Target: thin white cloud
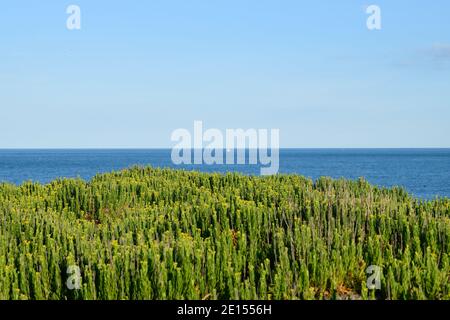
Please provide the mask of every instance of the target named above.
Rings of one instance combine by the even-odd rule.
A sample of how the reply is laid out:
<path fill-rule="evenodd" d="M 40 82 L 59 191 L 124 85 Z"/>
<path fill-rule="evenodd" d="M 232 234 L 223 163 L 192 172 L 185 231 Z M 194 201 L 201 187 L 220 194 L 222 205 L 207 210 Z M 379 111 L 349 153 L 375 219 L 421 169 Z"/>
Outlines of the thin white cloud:
<path fill-rule="evenodd" d="M 408 52 L 406 51 L 404 56 L 400 59 L 394 60 L 391 63 L 392 66 L 404 68 L 417 67 L 439 69 L 450 67 L 450 43 L 437 43 L 418 49 Z"/>
<path fill-rule="evenodd" d="M 450 61 L 450 44 L 440 43 L 436 44 L 434 44 L 431 48 L 427 50 L 428 55 L 434 60 L 438 62 L 446 61 Z"/>

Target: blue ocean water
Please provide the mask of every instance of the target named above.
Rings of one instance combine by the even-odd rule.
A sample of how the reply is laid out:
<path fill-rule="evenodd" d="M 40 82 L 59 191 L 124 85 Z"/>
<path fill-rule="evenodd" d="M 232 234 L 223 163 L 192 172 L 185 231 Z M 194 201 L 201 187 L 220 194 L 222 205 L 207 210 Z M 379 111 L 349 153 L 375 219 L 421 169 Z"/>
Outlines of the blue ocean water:
<path fill-rule="evenodd" d="M 363 177 L 373 184 L 381 186 L 402 186 L 411 193 L 420 198 L 430 199 L 436 197 L 450 197 L 450 149 L 280 149 L 280 173 L 296 173 L 315 179 L 321 176 L 329 176 L 335 178 L 345 177 L 351 179 Z M 218 172 L 237 171 L 246 174 L 260 175 L 260 165 L 174 165 L 171 160 L 171 149 L 114 149 L 109 150 L 103 149 L 96 150 L 90 149 L 78 149 L 28 150 L 0 150 L 0 181 L 20 184 L 28 180 L 38 181 L 42 183 L 46 183 L 58 177 L 80 177 L 86 179 L 90 179 L 96 174 L 130 167 L 134 165 L 150 165 L 156 167 L 166 167 L 197 170 L 209 172 Z"/>

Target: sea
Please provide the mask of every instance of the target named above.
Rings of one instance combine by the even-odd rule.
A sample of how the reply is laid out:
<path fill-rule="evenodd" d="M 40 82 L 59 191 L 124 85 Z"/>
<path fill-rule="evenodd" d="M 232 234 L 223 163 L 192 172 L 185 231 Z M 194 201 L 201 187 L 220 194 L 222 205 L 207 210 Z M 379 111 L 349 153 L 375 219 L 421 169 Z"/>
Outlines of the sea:
<path fill-rule="evenodd" d="M 401 186 L 415 197 L 423 199 L 450 198 L 450 149 L 279 149 L 279 174 L 297 174 L 316 179 L 322 176 L 337 178 L 357 179 L 363 177 L 372 184 L 385 187 Z M 171 149 L 2 149 L 0 153 L 0 181 L 19 185 L 26 181 L 47 183 L 57 178 L 81 178 L 88 180 L 97 174 L 128 168 L 137 165 L 223 173 L 231 171 L 251 175 L 260 175 L 261 165 L 240 164 L 226 165 L 209 165 L 205 164 L 177 165 L 172 161 Z"/>

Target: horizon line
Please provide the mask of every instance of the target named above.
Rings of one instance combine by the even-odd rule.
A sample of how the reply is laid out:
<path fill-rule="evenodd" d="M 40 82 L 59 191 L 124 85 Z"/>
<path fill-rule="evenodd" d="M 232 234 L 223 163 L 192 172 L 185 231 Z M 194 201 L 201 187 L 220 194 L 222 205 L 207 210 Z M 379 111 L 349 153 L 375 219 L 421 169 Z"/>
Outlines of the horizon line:
<path fill-rule="evenodd" d="M 175 149 L 172 147 L 0 147 L 0 151 L 7 150 L 168 150 Z M 430 147 L 425 147 L 286 147 L 272 148 L 268 147 L 267 149 L 290 150 L 319 150 L 323 149 L 336 150 L 355 150 L 368 149 L 366 150 L 375 149 L 373 150 L 380 149 L 423 149 L 450 149 L 450 147 Z M 248 150 L 259 149 L 257 148 L 249 148 L 233 148 L 233 150 L 241 150 L 243 149 Z M 196 150 L 200 148 L 184 148 L 185 149 Z M 219 148 L 208 148 L 213 150 L 216 149 L 221 149 Z M 227 150 L 227 148 L 220 148 L 223 150 Z M 176 148 L 179 149 L 184 149 L 182 148 Z M 207 148 L 201 148 L 204 149 L 209 149 Z"/>

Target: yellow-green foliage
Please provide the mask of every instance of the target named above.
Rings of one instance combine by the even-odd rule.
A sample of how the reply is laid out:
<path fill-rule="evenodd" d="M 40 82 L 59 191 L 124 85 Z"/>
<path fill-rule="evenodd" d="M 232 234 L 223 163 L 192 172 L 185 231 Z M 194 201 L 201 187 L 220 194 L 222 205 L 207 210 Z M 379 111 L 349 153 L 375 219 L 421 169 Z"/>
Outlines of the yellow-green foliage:
<path fill-rule="evenodd" d="M 224 175 L 137 167 L 129 170 L 98 176 L 89 182 L 71 179 L 58 180 L 46 185 L 27 183 L 20 186 L 0 184 L 0 299 L 317 299 L 328 299 L 350 297 L 393 299 L 450 299 L 450 200 L 418 201 L 400 189 L 382 189 L 374 187 L 363 181 L 334 180 L 322 178 L 315 182 L 297 175 L 281 175 L 269 177 L 252 177 L 235 174 Z M 366 269 L 370 264 L 382 267 L 381 290 L 373 291 L 366 289 Z M 82 280 L 80 290 L 69 290 L 66 283 L 68 277 L 66 270 L 69 265 L 79 265 Z"/>

